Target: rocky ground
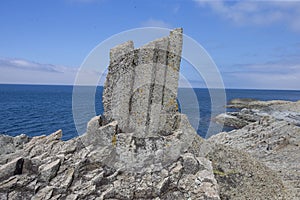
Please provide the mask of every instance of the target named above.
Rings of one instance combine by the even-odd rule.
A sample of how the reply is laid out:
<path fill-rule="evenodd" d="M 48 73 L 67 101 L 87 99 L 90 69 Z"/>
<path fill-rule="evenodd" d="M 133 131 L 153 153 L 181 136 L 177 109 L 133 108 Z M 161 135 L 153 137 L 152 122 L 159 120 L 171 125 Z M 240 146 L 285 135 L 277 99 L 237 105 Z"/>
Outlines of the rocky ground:
<path fill-rule="evenodd" d="M 174 134 L 152 138 L 136 138 L 133 134 L 123 133 L 116 134 L 116 140 L 113 140 L 117 124 L 115 121 L 103 126 L 99 122 L 99 117 L 93 118 L 88 125 L 87 133 L 77 138 L 67 141 L 60 141 L 62 132 L 58 131 L 48 136 L 42 136 L 30 138 L 23 136 L 15 140 L 19 142 L 14 142 L 14 138 L 5 135 L 6 146 L 10 146 L 10 152 L 1 152 L 0 167 L 0 199 L 287 199 L 284 185 L 281 179 L 275 172 L 246 153 L 236 149 L 222 145 L 210 143 L 200 138 L 189 124 L 186 117 L 182 115 L 181 122 Z M 99 140 L 105 141 L 99 144 Z"/>
<path fill-rule="evenodd" d="M 193 131 L 192 127 L 188 126 L 188 120 L 182 123 L 185 133 L 178 131 L 171 136 L 158 138 L 137 138 L 129 134 L 118 133 L 115 144 L 111 139 L 118 123 L 113 122 L 101 128 L 99 124 L 99 116 L 89 122 L 88 132 L 82 136 L 65 142 L 60 140 L 62 132 L 58 131 L 49 136 L 43 136 L 31 138 L 24 137 L 15 148 L 11 148 L 10 153 L 1 152 L 0 167 L 0 199 L 119 199 L 219 199 L 218 190 L 218 185 L 214 177 L 211 162 L 199 154 L 199 150 L 195 149 L 203 141 Z M 104 145 L 99 145 L 96 139 L 109 139 L 109 142 Z M 179 138 L 188 140 L 192 139 L 190 144 L 184 146 Z M 13 146 L 12 137 L 4 136 L 9 141 L 6 145 Z M 187 134 L 195 136 L 187 138 Z M 152 157 L 159 154 L 162 156 Z M 153 141 L 144 141 L 149 139 Z"/>
<path fill-rule="evenodd" d="M 228 115 L 230 119 L 226 122 L 232 121 L 226 125 L 235 124 L 241 124 L 241 120 L 243 123 L 243 128 L 218 134 L 210 138 L 209 140 L 219 144 L 223 144 L 227 146 L 247 152 L 254 158 L 261 162 L 271 169 L 274 170 L 283 181 L 287 195 L 287 199 L 300 199 L 300 129 L 299 125 L 300 113 L 300 102 L 274 101 L 269 101 L 265 102 L 261 101 L 249 100 L 245 101 L 239 100 L 232 101 L 230 107 L 241 109 L 239 112 L 230 113 L 226 113 L 226 118 Z M 234 122 L 236 120 L 239 122 Z"/>
<path fill-rule="evenodd" d="M 191 126 L 184 115 L 180 115 L 180 122 L 172 135 L 147 138 L 138 138 L 129 133 L 117 133 L 117 121 L 101 126 L 101 117 L 95 117 L 88 124 L 87 133 L 77 138 L 67 141 L 60 141 L 62 132 L 58 131 L 48 136 L 42 136 L 29 138 L 24 135 L 13 137 L 1 135 L 0 184 L 0 199 L 299 199 L 299 127 L 289 122 L 276 119 L 271 116 L 265 116 L 261 119 L 248 125 L 241 129 L 219 134 L 206 141 L 200 138 Z M 284 106 L 294 112 L 291 106 Z"/>
<path fill-rule="evenodd" d="M 231 127 L 237 128 L 241 128 L 251 123 L 258 121 L 263 118 L 269 116 L 273 117 L 274 119 L 286 121 L 298 126 L 300 125 L 300 101 L 296 102 L 292 102 L 279 100 L 265 101 L 261 101 L 250 99 L 234 99 L 229 102 L 228 108 L 238 109 L 236 112 L 231 112 L 225 113 L 218 115 L 215 119 L 217 122 L 225 125 Z"/>

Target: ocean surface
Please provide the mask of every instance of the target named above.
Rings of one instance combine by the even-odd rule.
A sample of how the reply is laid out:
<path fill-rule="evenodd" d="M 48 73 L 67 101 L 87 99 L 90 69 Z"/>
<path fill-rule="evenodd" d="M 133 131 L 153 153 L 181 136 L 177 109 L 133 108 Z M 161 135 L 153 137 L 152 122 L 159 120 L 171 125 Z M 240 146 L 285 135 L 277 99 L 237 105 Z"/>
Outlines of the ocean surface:
<path fill-rule="evenodd" d="M 0 84 L 0 133 L 15 136 L 23 133 L 31 136 L 48 135 L 59 129 L 63 130 L 63 140 L 67 140 L 77 136 L 83 133 L 86 127 L 86 123 L 94 116 L 94 113 L 86 112 L 82 106 L 81 116 L 79 125 L 75 126 L 73 117 L 72 102 L 72 98 L 73 86 L 56 86 L 34 85 L 14 85 Z M 210 135 L 218 133 L 220 129 L 229 130 L 229 128 L 223 128 L 211 121 L 215 114 L 223 112 L 225 104 L 215 106 L 214 114 L 212 114 L 212 102 L 210 94 L 207 89 L 189 89 L 179 88 L 178 99 L 181 111 L 186 114 L 199 135 L 203 137 L 207 137 L 209 128 L 211 125 Z M 226 89 L 226 101 L 230 100 L 234 98 L 252 98 L 260 100 L 286 100 L 295 101 L 300 100 L 300 91 L 272 90 L 254 90 Z M 103 112 L 102 101 L 102 94 L 103 88 L 99 86 L 96 90 L 94 111 L 98 115 Z M 84 91 L 81 95 L 81 105 L 86 105 Z M 87 91 L 92 88 L 86 87 Z"/>

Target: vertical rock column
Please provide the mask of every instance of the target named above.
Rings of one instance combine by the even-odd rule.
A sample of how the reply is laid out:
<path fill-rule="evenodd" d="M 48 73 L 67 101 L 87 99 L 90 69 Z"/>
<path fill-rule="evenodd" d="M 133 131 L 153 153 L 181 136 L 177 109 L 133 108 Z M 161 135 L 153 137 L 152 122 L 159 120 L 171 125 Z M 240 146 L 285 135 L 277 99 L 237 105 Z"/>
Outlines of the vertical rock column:
<path fill-rule="evenodd" d="M 175 118 L 178 107 L 176 100 L 177 94 L 182 45 L 182 29 L 176 29 L 170 32 L 169 37 L 162 38 L 151 42 L 139 48 L 134 50 L 132 42 L 127 42 L 112 49 L 110 56 L 111 60 L 105 84 L 103 96 L 104 114 L 105 118 L 109 120 L 117 120 L 119 124 L 119 128 L 124 132 L 135 132 L 137 135 L 142 136 L 159 133 L 164 134 L 168 134 L 174 130 Z"/>
<path fill-rule="evenodd" d="M 140 48 L 135 51 L 136 57 L 135 64 L 136 62 L 135 70 L 135 74 L 133 86 L 131 96 L 131 106 L 129 120 L 129 127 L 133 130 L 140 135 L 145 135 L 147 131 L 147 126 L 149 122 L 149 118 L 147 117 L 149 112 L 150 101 L 151 95 L 151 91 L 152 77 L 155 72 L 154 65 L 155 67 L 155 41 L 150 43 Z"/>
<path fill-rule="evenodd" d="M 148 123 L 149 123 L 147 131 L 151 133 L 156 133 L 160 131 L 160 122 L 161 124 L 160 117 L 161 116 L 163 109 L 163 96 L 165 84 L 166 75 L 167 59 L 168 51 L 167 51 L 169 43 L 169 39 L 170 38 L 166 37 L 155 41 L 155 51 L 154 68 L 152 72 L 152 77 L 150 95 L 149 108 Z"/>
<path fill-rule="evenodd" d="M 162 109 L 160 117 L 160 134 L 167 134 L 173 130 L 177 120 L 175 114 L 178 110 L 177 98 L 178 86 L 179 74 L 181 58 L 183 38 L 182 37 L 182 28 L 178 28 L 170 32 L 169 41 L 167 52 L 167 65 L 165 69 L 165 75 L 164 73 L 165 81 L 163 87 L 163 94 Z"/>
<path fill-rule="evenodd" d="M 109 121 L 113 120 L 117 120 L 120 127 L 126 131 L 127 125 L 127 120 L 129 116 L 130 98 L 131 91 L 132 85 L 134 78 L 135 68 L 133 60 L 134 60 L 134 50 L 133 43 L 134 42 L 130 41 L 111 49 L 110 54 L 110 63 L 104 87 L 103 96 L 103 100 L 104 114 L 105 118 Z"/>

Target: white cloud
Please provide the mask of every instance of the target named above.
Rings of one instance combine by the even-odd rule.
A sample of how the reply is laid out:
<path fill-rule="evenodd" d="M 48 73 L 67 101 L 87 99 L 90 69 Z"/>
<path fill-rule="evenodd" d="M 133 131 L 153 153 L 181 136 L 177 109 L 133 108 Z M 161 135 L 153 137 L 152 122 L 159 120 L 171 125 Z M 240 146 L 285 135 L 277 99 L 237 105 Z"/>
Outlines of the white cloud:
<path fill-rule="evenodd" d="M 169 24 L 161 20 L 156 20 L 151 18 L 149 19 L 148 20 L 141 23 L 141 26 L 144 27 L 156 27 L 167 28 L 171 28 L 173 27 Z"/>
<path fill-rule="evenodd" d="M 38 84 L 73 85 L 78 71 L 78 68 L 69 67 L 60 65 L 44 64 L 39 63 L 26 60 L 22 59 L 4 58 L 0 58 L 0 83 L 21 84 Z M 88 83 L 92 79 L 97 80 L 101 73 L 94 70 L 81 70 L 82 84 Z"/>
<path fill-rule="evenodd" d="M 30 61 L 22 59 L 1 58 L 0 59 L 0 68 L 16 68 L 20 70 L 40 71 L 43 71 L 56 73 L 60 73 L 65 70 L 63 69 L 66 67 L 62 66 L 47 64 L 42 64 L 35 62 Z"/>
<path fill-rule="evenodd" d="M 263 63 L 243 64 L 236 65 L 232 67 L 231 71 L 221 73 L 226 87 L 233 88 L 247 88 L 270 89 L 293 89 L 300 90 L 300 64 L 296 62 L 283 61 Z M 64 66 L 43 64 L 21 59 L 0 58 L 0 83 L 21 84 L 46 84 L 73 85 L 79 68 L 75 68 Z M 99 79 L 101 72 L 91 69 L 81 70 L 81 79 L 80 84 L 89 85 Z M 188 72 L 185 78 L 184 74 L 180 74 L 179 87 L 206 87 L 205 82 L 201 79 L 197 79 L 189 80 L 192 78 Z M 103 84 L 105 73 L 103 73 L 100 82 Z"/>
<path fill-rule="evenodd" d="M 230 82 L 225 80 L 225 84 L 227 87 L 236 88 L 244 88 L 265 89 L 281 89 L 285 90 L 287 89 L 300 90 L 300 81 L 298 77 L 300 77 L 300 72 L 292 74 L 291 73 L 287 74 L 273 73 L 265 74 L 254 72 L 238 72 L 230 74 L 232 75 L 229 76 L 236 81 L 230 83 Z"/>
<path fill-rule="evenodd" d="M 278 62 L 274 62 L 251 64 L 246 64 L 236 65 L 233 70 L 229 72 L 223 73 L 223 76 L 226 87 L 235 88 L 237 87 L 242 88 L 272 89 L 291 89 L 300 90 L 300 63 L 285 62 L 279 61 Z"/>
<path fill-rule="evenodd" d="M 231 21 L 239 25 L 250 25 L 248 24 L 257 25 L 268 25 L 278 23 L 287 24 L 292 30 L 300 32 L 300 22 L 299 24 L 300 16 L 300 1 L 226 1 L 218 0 L 214 1 L 200 0 L 195 0 L 199 6 L 204 7 L 208 7 L 212 9 L 215 13 L 219 15 L 223 18 Z"/>

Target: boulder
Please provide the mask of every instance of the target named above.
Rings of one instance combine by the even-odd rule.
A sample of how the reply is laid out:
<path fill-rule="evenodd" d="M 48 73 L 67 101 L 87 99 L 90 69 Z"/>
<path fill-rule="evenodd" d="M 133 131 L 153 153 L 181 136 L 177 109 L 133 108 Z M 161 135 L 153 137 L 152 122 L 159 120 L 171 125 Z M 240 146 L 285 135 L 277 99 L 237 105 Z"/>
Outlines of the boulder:
<path fill-rule="evenodd" d="M 12 176 L 22 174 L 22 172 L 24 160 L 22 157 L 18 157 L 8 163 L 1 166 L 0 167 L 0 181 L 2 181 L 11 177 Z"/>

